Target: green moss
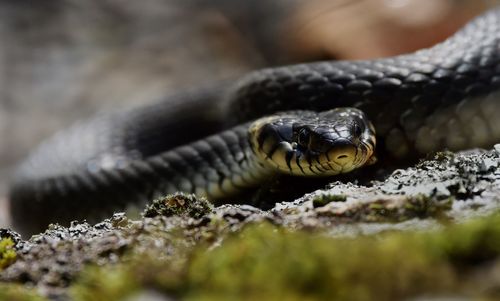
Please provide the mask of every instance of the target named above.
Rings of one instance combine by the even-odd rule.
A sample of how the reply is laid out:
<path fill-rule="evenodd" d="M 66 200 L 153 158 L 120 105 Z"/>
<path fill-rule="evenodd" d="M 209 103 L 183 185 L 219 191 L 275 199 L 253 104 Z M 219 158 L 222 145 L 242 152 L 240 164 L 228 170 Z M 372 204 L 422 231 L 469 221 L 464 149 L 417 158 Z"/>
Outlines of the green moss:
<path fill-rule="evenodd" d="M 328 203 L 335 202 L 345 202 L 347 198 L 345 195 L 339 194 L 321 194 L 317 196 L 316 196 L 312 199 L 312 203 L 314 208 L 321 207 L 327 205 Z"/>
<path fill-rule="evenodd" d="M 356 239 L 338 239 L 301 232 L 294 233 L 266 225 L 250 227 L 240 234 L 234 236 L 219 248 L 211 252 L 200 252 L 191 263 L 189 278 L 191 285 L 190 297 L 215 300 L 231 298 L 261 299 L 320 300 L 324 299 L 341 300 L 396 300 L 424 293 L 454 292 L 458 293 L 476 285 L 473 280 L 463 279 L 462 274 L 465 270 L 474 268 L 479 263 L 498 260 L 500 253 L 500 217 L 497 216 L 486 220 L 455 226 L 443 231 L 434 233 L 392 233 L 371 237 L 364 237 Z"/>
<path fill-rule="evenodd" d="M 4 238 L 0 240 L 0 271 L 11 264 L 16 260 L 16 253 L 14 249 L 14 243 L 11 238 Z"/>
<path fill-rule="evenodd" d="M 415 218 L 425 218 L 429 217 L 440 218 L 444 218 L 444 213 L 451 208 L 453 202 L 452 198 L 444 200 L 437 200 L 434 198 L 421 194 L 413 196 L 409 196 L 405 199 L 403 205 L 385 200 L 374 201 L 368 204 L 366 210 L 366 220 L 372 222 L 400 222 Z"/>
<path fill-rule="evenodd" d="M 184 288 L 185 277 L 184 272 L 185 262 L 184 258 L 173 261 L 163 259 L 157 254 L 150 254 L 150 256 L 132 256 L 128 261 L 117 265 L 105 267 L 93 266 L 87 267 L 80 275 L 75 284 L 70 289 L 70 294 L 74 300 L 93 300 L 98 301 L 119 300 L 123 300 L 127 297 L 134 295 L 144 289 L 151 289 L 171 295 L 178 295 L 178 292 Z"/>
<path fill-rule="evenodd" d="M 87 268 L 84 272 L 82 272 L 78 280 L 78 285 L 73 286 L 71 289 L 72 296 L 77 300 L 94 300 L 98 301 L 115 300 L 120 300 L 136 291 L 139 285 L 138 281 L 125 269 L 119 266 L 104 268 L 91 266 Z"/>
<path fill-rule="evenodd" d="M 0 283 L 0 300 L 19 301 L 42 301 L 47 300 L 39 295 L 32 289 L 26 288 L 25 286 L 16 284 L 12 284 Z"/>
<path fill-rule="evenodd" d="M 162 198 L 154 200 L 151 204 L 147 206 L 143 213 L 144 218 L 145 217 L 166 216 L 181 215 L 187 216 L 195 218 L 199 218 L 211 212 L 213 207 L 206 199 L 198 198 L 193 195 L 189 195 L 181 193 L 170 195 L 168 195 Z"/>
<path fill-rule="evenodd" d="M 187 250 L 180 259 L 174 260 L 159 256 L 137 256 L 114 268 L 91 268 L 86 271 L 72 290 L 78 301 L 92 296 L 94 301 L 118 299 L 146 288 L 181 299 L 228 300 L 399 300 L 419 295 L 446 294 L 463 295 L 483 293 L 482 297 L 499 298 L 500 286 L 493 278 L 490 283 L 477 277 L 477 267 L 500 265 L 500 216 L 497 215 L 461 225 L 453 225 L 443 230 L 434 232 L 392 232 L 353 239 L 328 237 L 323 234 L 302 231 L 294 232 L 265 223 L 254 224 L 228 237 L 216 249 L 211 245 L 198 245 L 195 249 Z M 493 296 L 487 295 L 480 285 L 488 287 Z"/>
<path fill-rule="evenodd" d="M 402 246 L 399 241 L 391 239 L 381 243 L 378 239 L 368 238 L 357 240 L 335 239 L 304 233 L 292 233 L 265 226 L 251 228 L 213 252 L 200 255 L 190 266 L 190 279 L 194 289 L 190 296 L 197 299 L 202 296 L 207 299 L 238 298 L 243 296 L 249 300 L 280 300 L 284 299 L 297 300 L 319 300 L 323 299 L 340 300 L 394 300 L 428 288 L 434 287 L 443 289 L 451 286 L 453 278 L 449 269 L 436 258 L 427 255 L 419 248 L 415 251 L 416 243 Z"/>
<path fill-rule="evenodd" d="M 453 202 L 453 196 L 443 200 L 438 200 L 432 197 L 430 197 L 424 194 L 419 194 L 414 196 L 409 197 L 405 205 L 405 211 L 407 212 L 407 216 L 423 218 L 428 217 L 442 217 L 443 213 L 451 209 Z"/>

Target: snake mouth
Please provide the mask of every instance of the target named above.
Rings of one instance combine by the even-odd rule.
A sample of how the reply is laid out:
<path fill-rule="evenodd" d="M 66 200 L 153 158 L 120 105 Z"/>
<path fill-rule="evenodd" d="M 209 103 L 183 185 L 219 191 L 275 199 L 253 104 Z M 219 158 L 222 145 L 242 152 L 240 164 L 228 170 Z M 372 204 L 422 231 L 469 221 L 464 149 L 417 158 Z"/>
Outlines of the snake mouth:
<path fill-rule="evenodd" d="M 349 172 L 365 164 L 368 158 L 372 156 L 372 151 L 363 145 L 350 142 L 340 141 L 336 141 L 332 143 L 332 148 L 325 152 L 320 153 L 307 150 L 293 149 L 287 152 L 284 158 L 277 158 L 280 156 L 273 156 L 270 160 L 281 172 L 293 175 L 306 176 L 327 176 L 340 174 Z"/>
<path fill-rule="evenodd" d="M 375 146 L 375 137 L 373 128 L 362 112 L 356 109 L 344 108 L 319 113 L 304 111 L 264 118 L 256 121 L 250 127 L 249 134 L 251 147 L 253 152 L 261 163 L 282 173 L 300 176 L 329 176 L 349 172 L 366 164 L 372 158 Z"/>

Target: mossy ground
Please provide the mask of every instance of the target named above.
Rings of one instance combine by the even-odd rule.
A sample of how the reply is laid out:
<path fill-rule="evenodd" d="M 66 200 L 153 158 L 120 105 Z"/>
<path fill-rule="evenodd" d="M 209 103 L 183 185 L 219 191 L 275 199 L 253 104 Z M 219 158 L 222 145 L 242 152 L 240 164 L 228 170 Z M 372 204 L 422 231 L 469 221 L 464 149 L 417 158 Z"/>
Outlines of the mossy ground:
<path fill-rule="evenodd" d="M 190 251 L 181 265 L 161 259 L 132 257 L 126 262 L 112 267 L 88 267 L 70 291 L 76 300 L 114 300 L 137 293 L 145 289 L 160 292 L 183 299 L 208 300 L 399 300 L 403 298 L 424 295 L 446 296 L 451 295 L 471 296 L 494 300 L 500 297 L 500 283 L 493 277 L 477 277 L 477 272 L 498 270 L 500 266 L 500 215 L 495 215 L 487 218 L 449 227 L 437 232 L 414 232 L 406 233 L 394 232 L 354 239 L 328 237 L 321 233 L 312 233 L 304 231 L 291 231 L 263 222 L 246 226 L 241 232 L 231 234 L 221 246 L 208 250 L 206 245 L 200 245 Z"/>
<path fill-rule="evenodd" d="M 43 301 L 48 300 L 41 296 L 35 290 L 22 285 L 14 284 L 0 284 L 0 300 L 11 301 Z"/>
<path fill-rule="evenodd" d="M 433 161 L 425 161 L 413 168 L 396 171 L 383 182 L 369 186 L 335 182 L 328 189 L 309 194 L 292 202 L 280 203 L 268 211 L 246 205 L 226 205 L 214 207 L 205 200 L 186 195 L 178 194 L 159 199 L 146 208 L 141 219 L 131 221 L 125 214 L 116 214 L 110 219 L 93 226 L 86 223 L 74 223 L 69 227 L 51 225 L 46 232 L 24 241 L 10 230 L 0 230 L 6 249 L 16 252 L 15 261 L 9 261 L 0 275 L 6 289 L 0 295 L 0 300 L 30 300 L 33 288 L 47 298 L 85 300 L 118 300 L 151 294 L 187 300 L 397 300 L 425 296 L 452 296 L 490 300 L 500 300 L 500 175 L 492 165 L 500 166 L 500 153 L 489 151 L 465 155 L 443 156 Z"/>
<path fill-rule="evenodd" d="M 168 223 L 169 219 L 162 216 L 147 219 L 142 223 L 133 222 L 122 216 L 116 226 L 99 238 L 91 234 L 98 242 L 89 249 L 101 249 L 103 244 L 111 247 L 97 252 L 99 258 L 85 264 L 73 277 L 63 295 L 73 300 L 119 300 L 153 292 L 170 297 L 189 300 L 396 300 L 420 296 L 463 296 L 496 301 L 500 296 L 500 213 L 461 224 L 452 224 L 436 231 L 391 231 L 353 238 L 333 237 L 323 230 L 292 230 L 264 219 L 241 224 L 234 230 L 230 226 L 236 214 L 229 209 L 225 214 L 212 217 L 202 225 L 195 221 L 184 223 Z M 0 300 L 43 300 L 28 287 L 3 284 Z M 68 250 L 67 244 L 73 242 L 73 248 L 81 249 L 82 238 L 57 242 L 53 247 L 62 245 Z M 124 241 L 116 241 L 120 248 L 113 246 L 117 231 Z M 63 258 L 64 253 L 59 253 L 59 261 Z M 90 232 L 82 227 L 80 232 Z"/>
<path fill-rule="evenodd" d="M 200 218 L 212 210 L 213 206 L 207 201 L 198 201 L 195 196 L 192 195 L 179 193 L 179 194 L 168 195 L 164 197 L 155 200 L 149 205 L 147 205 L 143 213 L 143 217 L 168 216 L 182 216 L 196 218 Z"/>
<path fill-rule="evenodd" d="M 16 253 L 14 249 L 14 243 L 12 239 L 10 238 L 4 238 L 0 239 L 0 271 L 15 261 L 16 257 Z"/>

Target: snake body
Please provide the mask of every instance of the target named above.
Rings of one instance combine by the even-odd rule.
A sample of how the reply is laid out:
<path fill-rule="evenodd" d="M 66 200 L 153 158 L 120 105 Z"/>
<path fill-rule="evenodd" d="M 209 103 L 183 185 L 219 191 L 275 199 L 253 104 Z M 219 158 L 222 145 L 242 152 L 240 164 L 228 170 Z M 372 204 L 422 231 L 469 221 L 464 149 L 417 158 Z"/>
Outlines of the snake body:
<path fill-rule="evenodd" d="M 145 107 L 96 117 L 59 134 L 38 148 L 19 168 L 11 187 L 10 198 L 12 216 L 18 229 L 26 233 L 42 229 L 50 222 L 65 222 L 80 218 L 97 217 L 96 212 L 107 214 L 167 193 L 182 191 L 222 197 L 259 184 L 274 173 L 255 153 L 247 133 L 257 119 L 278 112 L 305 110 L 318 112 L 343 107 L 352 107 L 365 113 L 377 131 L 377 152 L 397 158 L 407 158 L 447 148 L 452 150 L 490 146 L 500 139 L 500 100 L 500 13 L 500 9 L 493 9 L 476 18 L 447 40 L 431 48 L 395 57 L 361 61 L 330 61 L 259 70 L 245 76 L 230 88 L 218 87 L 180 95 L 181 101 L 168 101 Z M 186 126 L 200 129 L 191 138 L 177 134 Z M 285 160 L 292 171 L 291 160 Z"/>

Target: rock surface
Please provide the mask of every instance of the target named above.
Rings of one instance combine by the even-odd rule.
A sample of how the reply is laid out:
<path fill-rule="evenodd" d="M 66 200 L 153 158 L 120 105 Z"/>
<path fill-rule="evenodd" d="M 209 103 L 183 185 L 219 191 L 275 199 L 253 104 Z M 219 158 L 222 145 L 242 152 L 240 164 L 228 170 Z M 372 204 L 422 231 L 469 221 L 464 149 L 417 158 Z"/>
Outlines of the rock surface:
<path fill-rule="evenodd" d="M 421 284 L 413 286 L 408 284 L 400 290 L 392 288 L 381 279 L 378 288 L 362 281 L 361 285 L 371 294 L 382 289 L 390 301 L 403 296 L 408 297 L 433 293 L 458 293 L 464 296 L 469 294 L 470 285 L 478 285 L 478 278 L 485 288 L 478 296 L 497 296 L 500 261 L 500 221 L 497 214 L 500 205 L 500 148 L 487 151 L 477 150 L 459 153 L 438 153 L 433 160 L 422 161 L 413 167 L 395 170 L 386 180 L 363 185 L 336 182 L 293 201 L 279 203 L 269 210 L 263 210 L 249 205 L 224 205 L 216 207 L 204 200 L 184 195 L 175 195 L 156 200 L 144 210 L 142 219 L 132 220 L 122 213 L 93 226 L 83 222 L 74 222 L 69 228 L 53 225 L 43 233 L 24 240 L 10 230 L 0 231 L 1 239 L 10 239 L 15 245 L 16 259 L 0 273 L 2 282 L 31 284 L 39 294 L 55 299 L 82 298 L 93 292 L 96 281 L 102 277 L 106 283 L 100 292 L 106 296 L 132 296 L 136 294 L 148 294 L 150 280 L 155 293 L 158 289 L 167 298 L 209 293 L 215 300 L 231 290 L 230 282 L 235 281 L 235 289 L 245 287 L 243 278 L 226 279 L 218 294 L 204 286 L 186 287 L 186 283 L 199 283 L 199 277 L 209 277 L 202 270 L 215 268 L 214 273 L 229 273 L 230 266 L 217 268 L 210 263 L 235 256 L 247 246 L 262 252 L 241 257 L 235 262 L 261 258 L 271 265 L 297 253 L 297 269 L 302 270 L 309 263 L 319 270 L 321 266 L 320 262 L 330 252 L 334 260 L 341 260 L 340 250 L 345 250 L 345 261 L 368 244 L 375 250 L 373 255 L 379 262 L 373 267 L 359 257 L 353 267 L 343 262 L 339 269 L 363 268 L 370 274 L 384 265 L 409 277 L 406 281 L 415 281 L 411 276 L 413 269 L 421 270 Z M 277 243 L 291 249 L 276 251 L 272 256 L 261 250 L 263 243 L 278 248 Z M 393 256 L 391 252 L 399 253 L 407 266 L 400 267 L 384 256 Z M 320 278 L 310 285 L 316 285 L 319 292 L 310 294 L 316 299 L 327 288 Z M 143 275 L 145 267 L 152 268 L 165 278 Z M 455 292 L 457 278 L 465 279 L 468 285 Z M 114 266 L 119 276 L 97 266 Z M 307 241 L 306 252 L 294 244 L 303 240 Z M 119 293 L 112 290 L 113 285 L 129 288 Z M 435 260 L 438 268 L 436 274 L 428 273 Z M 330 281 L 347 281 L 344 285 L 348 287 L 354 284 L 341 277 Z M 291 296 L 301 296 L 304 292 L 290 289 Z M 307 276 L 295 274 L 296 282 Z M 254 288 L 265 287 L 259 279 Z M 250 266 L 245 268 L 250 273 L 258 273 Z M 319 278 L 323 272 L 315 271 L 312 275 Z M 467 267 L 463 275 L 459 275 L 463 264 Z M 437 278 L 441 281 L 439 285 L 431 285 Z M 454 258 L 455 251 L 465 258 Z M 408 245 L 415 245 L 413 251 L 408 251 Z M 266 266 L 271 271 L 279 267 Z M 377 240 L 388 241 L 386 246 Z M 395 281 L 390 276 L 385 281 Z M 285 285 L 280 280 L 276 285 Z"/>

